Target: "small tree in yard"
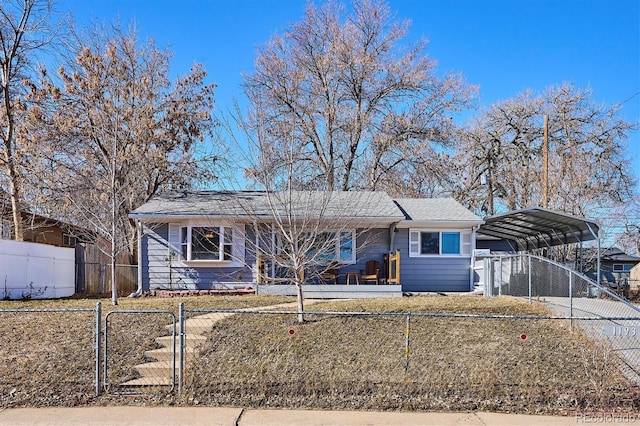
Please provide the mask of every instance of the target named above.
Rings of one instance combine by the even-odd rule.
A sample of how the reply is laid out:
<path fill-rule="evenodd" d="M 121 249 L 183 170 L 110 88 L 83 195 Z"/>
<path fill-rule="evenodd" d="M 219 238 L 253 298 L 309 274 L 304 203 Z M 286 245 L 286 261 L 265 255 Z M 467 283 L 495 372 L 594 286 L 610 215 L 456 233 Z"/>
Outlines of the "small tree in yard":
<path fill-rule="evenodd" d="M 372 225 L 367 214 L 374 209 L 372 192 L 357 192 L 314 190 L 298 191 L 295 186 L 301 174 L 313 173 L 312 169 L 304 171 L 298 161 L 296 122 L 280 122 L 268 127 L 257 129 L 242 125 L 242 120 L 238 120 L 249 144 L 249 152 L 245 160 L 249 165 L 246 170 L 247 177 L 259 191 L 252 197 L 238 197 L 238 221 L 248 222 L 256 238 L 247 238 L 248 249 L 261 259 L 263 264 L 271 266 L 271 272 L 279 271 L 287 273 L 283 280 L 292 283 L 296 288 L 298 308 L 298 321 L 304 322 L 304 300 L 303 287 L 306 282 L 322 280 L 322 275 L 330 269 L 353 259 L 366 248 L 373 234 Z M 270 151 L 273 147 L 266 135 L 275 130 L 275 126 L 281 128 L 276 132 L 282 136 L 280 148 L 284 148 L 275 158 Z M 327 183 L 318 187 L 325 188 L 332 186 Z"/>
<path fill-rule="evenodd" d="M 323 280 L 322 275 L 329 270 L 351 261 L 366 247 L 372 232 L 369 225 L 357 212 L 366 209 L 370 201 L 367 197 L 371 193 L 319 191 L 296 191 L 286 189 L 281 191 L 269 190 L 261 194 L 258 206 L 245 204 L 242 209 L 250 219 L 250 225 L 257 238 L 249 242 L 249 248 L 261 262 L 258 266 L 260 270 L 266 276 L 274 275 L 273 280 L 282 280 L 292 283 L 296 289 L 299 323 L 304 321 L 304 300 L 303 285 L 309 282 L 318 282 Z M 285 276 L 278 275 L 280 270 Z"/>
<path fill-rule="evenodd" d="M 107 252 L 112 260 L 112 300 L 117 305 L 117 289 L 115 273 L 116 254 L 126 250 L 132 255 L 135 247 L 136 227 L 127 215 L 162 189 L 190 187 L 195 181 L 212 179 L 211 156 L 197 156 L 193 148 L 208 136 L 214 123 L 210 113 L 213 107 L 213 84 L 205 84 L 206 71 L 196 64 L 190 74 L 180 78 L 173 86 L 168 78 L 170 53 L 157 48 L 153 42 L 140 46 L 134 31 L 124 33 L 116 26 L 110 32 L 98 29 L 79 40 L 74 61 L 60 68 L 58 75 L 61 85 L 43 71 L 41 85 L 32 89 L 33 107 L 30 111 L 31 138 L 45 143 L 37 154 L 40 183 L 57 203 L 52 209 L 100 233 L 112 242 Z M 202 162 L 209 163 L 207 168 L 202 167 Z"/>

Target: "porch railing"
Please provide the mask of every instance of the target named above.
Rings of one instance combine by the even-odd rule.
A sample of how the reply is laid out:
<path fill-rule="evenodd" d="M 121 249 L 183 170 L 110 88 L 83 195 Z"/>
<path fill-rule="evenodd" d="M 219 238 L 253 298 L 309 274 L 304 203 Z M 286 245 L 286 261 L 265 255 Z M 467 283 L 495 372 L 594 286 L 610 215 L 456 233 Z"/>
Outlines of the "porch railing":
<path fill-rule="evenodd" d="M 400 284 L 400 251 L 396 249 L 395 253 L 390 252 L 388 256 L 388 274 L 387 283 L 390 284 L 396 284 L 396 285 Z"/>

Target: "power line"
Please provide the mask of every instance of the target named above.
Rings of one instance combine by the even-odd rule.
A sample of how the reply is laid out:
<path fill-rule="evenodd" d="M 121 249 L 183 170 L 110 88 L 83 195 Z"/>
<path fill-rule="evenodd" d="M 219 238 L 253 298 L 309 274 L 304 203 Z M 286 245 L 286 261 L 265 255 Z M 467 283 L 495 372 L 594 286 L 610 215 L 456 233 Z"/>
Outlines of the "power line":
<path fill-rule="evenodd" d="M 637 96 L 640 95 L 640 91 L 632 95 L 627 99 L 620 104 L 622 105 L 628 102 Z"/>

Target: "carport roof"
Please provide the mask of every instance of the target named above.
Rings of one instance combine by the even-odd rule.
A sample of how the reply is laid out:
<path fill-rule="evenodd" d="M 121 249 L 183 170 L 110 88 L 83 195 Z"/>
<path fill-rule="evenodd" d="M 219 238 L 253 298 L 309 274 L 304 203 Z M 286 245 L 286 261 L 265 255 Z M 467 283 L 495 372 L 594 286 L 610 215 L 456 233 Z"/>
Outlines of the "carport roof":
<path fill-rule="evenodd" d="M 532 207 L 503 214 L 486 217 L 485 223 L 480 226 L 477 233 L 513 241 L 517 243 L 518 250 L 528 250 L 593 240 L 597 239 L 599 227 L 595 222 L 582 218 L 537 207 Z"/>

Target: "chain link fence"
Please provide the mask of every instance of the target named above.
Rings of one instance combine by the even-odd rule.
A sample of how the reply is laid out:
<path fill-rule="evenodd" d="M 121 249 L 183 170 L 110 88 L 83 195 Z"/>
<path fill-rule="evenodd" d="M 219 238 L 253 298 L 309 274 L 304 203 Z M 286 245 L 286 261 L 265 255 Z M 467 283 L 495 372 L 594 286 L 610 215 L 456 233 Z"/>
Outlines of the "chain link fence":
<path fill-rule="evenodd" d="M 91 309 L 21 310 L 0 310 L 0 407 L 11 407 L 36 404 L 40 406 L 74 406 L 86 403 L 96 392 L 96 311 Z"/>
<path fill-rule="evenodd" d="M 306 312 L 304 324 L 296 323 L 296 312 L 184 310 L 182 317 L 186 328 L 184 349 L 185 357 L 181 363 L 182 395 L 188 403 L 261 407 L 289 406 L 332 409 L 485 410 L 507 409 L 529 404 L 569 410 L 583 404 L 607 404 L 630 405 L 615 398 L 614 390 L 629 389 L 629 382 L 622 376 L 609 348 L 592 343 L 586 334 L 570 331 L 567 326 L 568 317 L 543 315 L 532 307 L 532 315 L 515 315 L 418 313 Z"/>
<path fill-rule="evenodd" d="M 551 314 L 538 304 L 520 304 L 516 314 L 469 310 L 465 313 L 437 312 L 354 312 L 306 311 L 304 323 L 297 323 L 298 313 L 290 305 L 234 310 L 189 309 L 180 303 L 177 316 L 166 310 L 138 311 L 117 309 L 103 315 L 99 302 L 94 310 L 0 311 L 0 407 L 19 406 L 39 394 L 44 405 L 82 405 L 102 394 L 154 395 L 154 401 L 190 405 L 230 405 L 234 406 L 388 410 L 450 410 L 521 411 L 527 407 L 537 413 L 555 413 L 592 407 L 640 409 L 640 398 L 632 398 L 634 385 L 620 368 L 620 351 L 608 342 L 615 337 L 637 342 L 634 336 L 620 336 L 634 325 L 620 325 L 611 336 L 595 335 L 583 323 L 597 330 L 608 322 L 636 320 L 593 315 Z M 47 339 L 25 345 L 19 340 L 29 335 L 29 327 L 47 327 Z M 19 374 L 31 370 L 33 378 Z"/>
<path fill-rule="evenodd" d="M 523 297 L 542 302 L 550 309 L 559 315 L 567 316 L 571 328 L 577 326 L 597 345 L 610 348 L 617 356 L 617 360 L 628 378 L 640 385 L 640 307 L 627 299 L 625 290 L 602 285 L 560 264 L 533 255 L 515 255 L 487 259 L 485 263 L 485 294 L 489 296 L 505 295 Z"/>

